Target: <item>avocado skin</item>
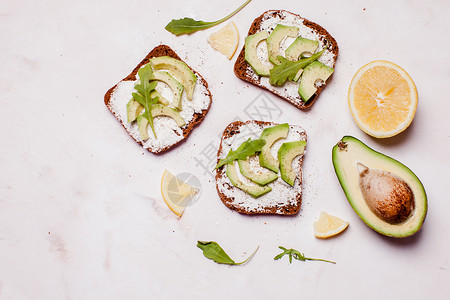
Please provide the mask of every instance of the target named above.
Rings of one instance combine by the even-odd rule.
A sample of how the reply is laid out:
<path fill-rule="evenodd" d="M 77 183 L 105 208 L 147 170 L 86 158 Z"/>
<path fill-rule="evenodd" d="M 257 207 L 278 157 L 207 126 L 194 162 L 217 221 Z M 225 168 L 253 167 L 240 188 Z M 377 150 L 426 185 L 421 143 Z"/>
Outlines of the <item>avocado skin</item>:
<path fill-rule="evenodd" d="M 422 183 L 419 179 L 407 166 L 396 160 L 372 149 L 359 140 L 351 136 L 345 136 L 332 148 L 332 161 L 337 177 L 349 203 L 364 223 L 377 232 L 386 236 L 398 238 L 405 238 L 413 235 L 421 229 L 426 217 L 428 206 L 426 193 Z M 400 224 L 390 224 L 378 218 L 371 212 L 362 196 L 360 189 L 355 187 L 354 182 L 359 180 L 359 173 L 355 170 L 357 161 L 371 168 L 382 169 L 398 176 L 407 182 L 413 190 L 415 202 L 415 208 L 412 214 L 407 220 Z M 355 166 L 351 165 L 355 162 Z"/>

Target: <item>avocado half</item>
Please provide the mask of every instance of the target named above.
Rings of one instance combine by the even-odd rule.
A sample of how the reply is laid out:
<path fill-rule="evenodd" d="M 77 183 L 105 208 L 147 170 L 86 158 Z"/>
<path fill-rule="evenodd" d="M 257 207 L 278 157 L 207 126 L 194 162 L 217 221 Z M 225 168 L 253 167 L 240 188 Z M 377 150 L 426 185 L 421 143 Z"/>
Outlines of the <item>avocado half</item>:
<path fill-rule="evenodd" d="M 345 136 L 333 147 L 332 154 L 332 160 L 337 177 L 351 206 L 358 215 L 369 227 L 383 235 L 400 238 L 411 236 L 420 230 L 427 214 L 427 198 L 425 190 L 422 184 L 415 174 L 407 167 L 398 161 L 374 150 L 369 147 L 356 138 L 349 136 Z M 407 183 L 413 193 L 414 203 L 414 207 L 408 218 L 403 222 L 396 224 L 389 223 L 376 215 L 367 204 L 360 186 L 360 172 L 358 168 L 358 163 L 363 165 L 370 169 L 378 170 L 390 173 Z"/>

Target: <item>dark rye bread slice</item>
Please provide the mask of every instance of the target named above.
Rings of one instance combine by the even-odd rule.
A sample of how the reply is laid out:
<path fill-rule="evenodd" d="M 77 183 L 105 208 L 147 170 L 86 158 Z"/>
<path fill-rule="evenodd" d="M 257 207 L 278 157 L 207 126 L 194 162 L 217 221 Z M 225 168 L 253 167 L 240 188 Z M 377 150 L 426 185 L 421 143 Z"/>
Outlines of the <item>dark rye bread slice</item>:
<path fill-rule="evenodd" d="M 280 176 L 277 180 L 269 184 L 272 189 L 272 191 L 255 199 L 245 192 L 232 185 L 226 174 L 226 168 L 229 166 L 223 166 L 217 169 L 215 177 L 216 183 L 216 188 L 219 196 L 224 205 L 231 209 L 243 214 L 265 214 L 292 215 L 298 213 L 300 209 L 302 198 L 302 173 L 303 155 L 294 159 L 293 166 L 297 176 L 293 188 L 283 181 Z M 275 123 L 252 120 L 244 122 L 238 121 L 232 123 L 227 126 L 223 133 L 217 155 L 217 162 L 222 158 L 226 157 L 230 148 L 234 150 L 244 141 L 250 138 L 254 139 L 258 138 L 264 128 L 279 125 Z M 274 143 L 273 147 L 276 152 L 283 142 L 297 140 L 307 140 L 306 131 L 297 125 L 291 125 L 287 139 L 281 139 Z M 254 162 L 260 169 L 256 156 Z M 241 178 L 249 183 L 246 179 Z"/>
<path fill-rule="evenodd" d="M 263 23 L 270 24 L 267 29 L 270 34 L 278 22 L 282 24 L 299 27 L 300 24 L 299 36 L 310 38 L 308 35 L 316 35 L 320 45 L 319 49 L 327 47 L 319 61 L 326 60 L 328 66 L 334 68 L 336 60 L 338 55 L 339 49 L 336 41 L 323 27 L 300 16 L 284 10 L 271 10 L 265 12 L 260 16 L 254 20 L 248 32 L 248 36 L 266 29 Z M 234 72 L 237 77 L 269 91 L 277 95 L 302 110 L 310 108 L 316 100 L 325 87 L 325 83 L 317 87 L 317 92 L 307 102 L 303 102 L 297 91 L 292 91 L 294 83 L 292 82 L 287 82 L 282 86 L 278 87 L 268 84 L 268 79 L 262 78 L 255 73 L 251 67 L 245 60 L 245 45 L 237 58 L 234 67 Z M 306 36 L 301 32 L 307 32 Z M 289 88 L 291 91 L 288 90 L 289 85 L 293 85 Z M 333 60 L 330 56 L 334 56 Z M 296 86 L 298 89 L 298 82 Z M 327 80 L 329 82 L 331 78 Z"/>
<path fill-rule="evenodd" d="M 168 144 L 163 144 L 157 147 L 153 145 L 146 145 L 146 142 L 141 140 L 137 130 L 137 125 L 132 125 L 127 123 L 126 116 L 122 116 L 113 102 L 114 97 L 114 93 L 119 84 L 128 81 L 132 82 L 137 80 L 137 73 L 140 68 L 149 62 L 151 58 L 163 56 L 169 56 L 176 59 L 181 60 L 179 56 L 167 45 L 159 45 L 152 50 L 134 69 L 128 76 L 107 91 L 104 97 L 104 102 L 108 108 L 118 120 L 134 140 L 149 151 L 156 154 L 162 153 L 174 147 L 186 139 L 196 125 L 200 124 L 204 119 L 211 105 L 212 99 L 206 80 L 197 72 L 190 67 L 189 68 L 193 71 L 197 78 L 195 90 L 200 89 L 201 93 L 197 93 L 202 97 L 205 97 L 204 102 L 206 103 L 202 109 L 193 113 L 192 119 L 183 126 L 179 132 L 174 131 L 179 138 Z M 183 91 L 183 99 L 186 99 L 185 93 Z M 157 135 L 159 130 L 156 127 Z M 131 100 L 131 93 L 129 98 Z M 194 96 L 196 95 L 196 90 Z"/>

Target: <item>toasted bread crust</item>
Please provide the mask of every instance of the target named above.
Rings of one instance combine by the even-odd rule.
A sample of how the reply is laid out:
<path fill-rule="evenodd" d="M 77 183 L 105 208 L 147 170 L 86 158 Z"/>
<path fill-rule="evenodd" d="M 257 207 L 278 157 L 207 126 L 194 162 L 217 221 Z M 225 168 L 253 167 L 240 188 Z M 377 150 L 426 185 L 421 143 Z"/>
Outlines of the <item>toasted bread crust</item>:
<path fill-rule="evenodd" d="M 281 205 L 277 203 L 273 203 L 264 207 L 261 209 L 255 209 L 251 210 L 244 206 L 245 199 L 239 199 L 237 203 L 234 198 L 226 195 L 220 190 L 219 183 L 219 179 L 227 176 L 226 173 L 226 166 L 222 166 L 216 170 L 215 181 L 216 179 L 216 189 L 221 200 L 225 206 L 240 213 L 249 215 L 262 214 L 293 215 L 298 213 L 301 207 L 302 195 L 301 189 L 296 191 L 294 200 L 289 204 Z M 240 128 L 244 125 L 252 123 L 261 126 L 261 130 L 265 127 L 279 125 L 276 123 L 251 120 L 245 122 L 237 121 L 229 124 L 225 129 L 223 133 L 217 155 L 217 163 L 219 162 L 223 147 L 222 142 L 226 139 L 240 132 Z M 297 175 L 298 184 L 302 186 L 302 172 L 303 156 L 298 161 L 300 171 Z M 226 189 L 238 189 L 232 185 L 228 185 Z M 306 132 L 301 136 L 306 140 Z M 246 195 L 250 198 L 252 196 Z"/>
<path fill-rule="evenodd" d="M 183 134 L 183 138 L 175 143 L 162 149 L 145 148 L 149 151 L 155 154 L 159 154 L 171 149 L 182 142 L 186 140 L 186 139 L 193 129 L 196 126 L 201 123 L 204 119 L 211 106 L 212 98 L 211 94 L 208 88 L 208 84 L 200 74 L 188 66 L 194 73 L 197 77 L 197 84 L 201 84 L 204 85 L 207 92 L 206 96 L 210 98 L 209 106 L 200 113 L 195 113 L 193 119 L 182 128 Z M 152 50 L 134 69 L 129 75 L 121 81 L 133 81 L 137 79 L 136 75 L 137 75 L 139 69 L 150 61 L 151 58 L 163 56 L 169 56 L 176 59 L 181 60 L 179 56 L 167 45 L 159 45 Z M 124 123 L 120 119 L 116 112 L 112 108 L 110 101 L 115 88 L 117 87 L 117 84 L 106 92 L 104 99 L 105 104 L 134 140 L 139 144 L 144 147 L 143 142 L 138 140 L 129 133 Z"/>
<path fill-rule="evenodd" d="M 269 91 L 275 94 L 281 98 L 289 102 L 296 107 L 302 110 L 310 108 L 316 100 L 325 87 L 327 85 L 322 85 L 318 87 L 316 92 L 306 103 L 301 100 L 300 95 L 296 98 L 291 98 L 279 91 L 275 90 L 271 90 L 266 87 L 261 85 L 261 76 L 253 75 L 258 78 L 255 78 L 247 73 L 247 69 L 251 68 L 245 60 L 245 45 L 240 52 L 234 66 L 234 72 L 237 77 Z M 336 60 L 338 56 L 339 50 L 336 40 L 321 26 L 302 17 L 296 14 L 281 10 L 271 10 L 265 12 L 260 16 L 254 20 L 248 32 L 248 35 L 252 35 L 262 30 L 260 27 L 263 19 L 274 17 L 282 17 L 283 14 L 289 13 L 303 19 L 303 24 L 318 33 L 321 37 L 321 41 L 330 46 L 329 50 L 336 56 L 332 67 L 334 68 Z M 332 76 L 327 81 L 331 80 Z"/>

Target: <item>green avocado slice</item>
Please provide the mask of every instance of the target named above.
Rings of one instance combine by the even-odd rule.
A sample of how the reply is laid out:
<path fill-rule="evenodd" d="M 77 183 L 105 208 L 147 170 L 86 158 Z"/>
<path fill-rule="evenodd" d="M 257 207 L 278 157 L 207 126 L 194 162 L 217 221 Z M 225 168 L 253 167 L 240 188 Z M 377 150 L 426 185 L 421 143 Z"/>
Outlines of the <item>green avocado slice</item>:
<path fill-rule="evenodd" d="M 265 128 L 261 134 L 260 139 L 265 139 L 266 143 L 263 147 L 259 155 L 260 165 L 278 174 L 279 168 L 279 163 L 277 159 L 271 153 L 271 148 L 274 143 L 278 140 L 282 138 L 286 138 L 288 134 L 289 130 L 289 125 L 286 123 L 282 124 L 266 128 Z"/>
<path fill-rule="evenodd" d="M 282 144 L 278 152 L 278 159 L 280 163 L 280 170 L 281 178 L 287 183 L 293 187 L 297 175 L 293 169 L 292 165 L 294 158 L 298 156 L 303 154 L 306 145 L 306 141 L 295 141 L 293 142 L 287 142 Z"/>
<path fill-rule="evenodd" d="M 248 159 L 242 160 L 238 160 L 239 168 L 240 171 L 243 176 L 256 183 L 260 185 L 265 185 L 276 180 L 278 177 L 277 173 L 275 173 L 269 170 L 263 169 L 265 171 L 261 172 L 257 171 L 250 165 L 250 157 L 246 158 Z"/>
<path fill-rule="evenodd" d="M 165 71 L 155 71 L 154 70 L 153 75 L 154 80 L 160 81 L 165 83 L 169 86 L 173 93 L 173 97 L 172 106 L 173 106 L 179 110 L 182 110 L 182 103 L 181 99 L 183 90 L 184 89 L 183 85 L 167 72 Z"/>
<path fill-rule="evenodd" d="M 258 58 L 257 51 L 257 47 L 259 43 L 267 39 L 269 35 L 267 31 L 261 31 L 255 34 L 250 35 L 245 38 L 245 61 L 250 65 L 257 75 L 262 76 L 270 76 L 270 70 L 273 66 L 269 63 L 265 64 Z"/>
<path fill-rule="evenodd" d="M 232 162 L 227 164 L 226 174 L 229 179 L 234 186 L 242 190 L 250 195 L 255 198 L 257 198 L 265 194 L 266 194 L 272 190 L 272 188 L 266 185 L 267 186 L 262 186 L 255 184 L 249 185 L 242 182 L 239 178 L 236 169 L 235 164 L 234 166 L 235 161 Z"/>
<path fill-rule="evenodd" d="M 184 87 L 186 94 L 188 100 L 192 100 L 197 79 L 194 73 L 184 62 L 174 58 L 167 56 L 163 56 L 150 59 L 150 64 L 154 70 L 166 70 L 181 83 Z"/>
<path fill-rule="evenodd" d="M 312 40 L 300 37 L 297 37 L 293 43 L 287 48 L 285 54 L 287 59 L 291 60 L 292 61 L 297 61 L 303 53 L 307 53 L 314 54 L 317 49 L 320 43 L 316 40 Z"/>
<path fill-rule="evenodd" d="M 427 214 L 427 198 L 425 190 L 422 184 L 416 175 L 407 167 L 398 161 L 374 150 L 370 148 L 359 140 L 350 136 L 345 136 L 333 147 L 332 154 L 332 160 L 335 171 L 341 186 L 351 206 L 361 219 L 371 228 L 379 233 L 387 236 L 401 238 L 411 236 L 420 230 Z M 378 216 L 371 210 L 367 203 L 360 186 L 360 174 L 359 165 L 363 165 L 368 168 L 390 173 L 404 181 L 412 191 L 414 200 L 414 209 L 406 220 L 398 224 L 389 223 Z"/>
<path fill-rule="evenodd" d="M 151 114 L 153 118 L 160 116 L 164 116 L 172 118 L 177 124 L 180 128 L 186 124 L 184 120 L 178 111 L 172 108 L 165 106 L 161 104 L 155 104 L 151 110 Z M 146 117 L 142 114 L 136 118 L 141 139 L 145 141 L 145 140 L 149 139 L 148 128 L 149 123 Z"/>
<path fill-rule="evenodd" d="M 318 61 L 314 61 L 314 62 L 308 65 L 304 70 L 300 78 L 300 82 L 298 92 L 304 102 L 306 102 L 316 93 L 317 89 L 315 85 L 316 81 L 320 79 L 325 85 L 325 81 L 333 74 L 334 70 Z"/>
<path fill-rule="evenodd" d="M 275 28 L 272 32 L 267 39 L 267 46 L 269 59 L 272 63 L 277 64 L 281 64 L 277 57 L 282 54 L 280 52 L 280 47 L 282 40 L 288 36 L 293 37 L 297 37 L 299 29 L 298 27 L 282 25 L 278 23 Z"/>

